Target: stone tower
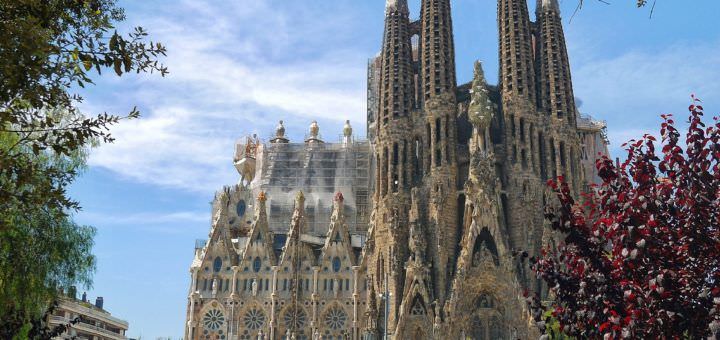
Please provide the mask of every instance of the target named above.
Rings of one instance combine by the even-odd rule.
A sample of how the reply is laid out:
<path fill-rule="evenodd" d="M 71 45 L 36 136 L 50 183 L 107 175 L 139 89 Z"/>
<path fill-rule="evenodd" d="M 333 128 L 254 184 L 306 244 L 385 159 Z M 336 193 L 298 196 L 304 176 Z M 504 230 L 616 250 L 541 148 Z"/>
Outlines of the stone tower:
<path fill-rule="evenodd" d="M 597 178 L 587 150 L 607 152 L 603 124 L 581 116 L 574 102 L 570 69 L 557 0 L 538 0 L 537 22 L 531 21 L 526 0 L 498 0 L 499 54 L 499 85 L 486 84 L 481 62 L 474 63 L 475 76 L 471 83 L 457 85 L 451 9 L 451 0 L 420 0 L 419 20 L 411 22 L 408 0 L 387 0 L 381 53 L 368 63 L 368 140 L 355 140 L 350 122 L 346 121 L 339 144 L 320 137 L 318 123 L 313 121 L 304 141 L 292 142 L 282 120 L 267 144 L 254 136 L 236 148 L 234 163 L 242 178 L 238 184 L 219 191 L 213 204 L 213 220 L 207 242 L 198 242 L 190 271 L 192 285 L 188 294 L 186 339 L 380 339 L 387 334 L 392 339 L 529 339 L 539 337 L 523 296 L 525 290 L 542 292 L 544 287 L 530 275 L 527 265 L 516 254 L 536 255 L 552 236 L 544 230 L 544 206 L 551 203 L 544 182 L 563 175 L 577 193 L 588 179 Z"/>
<path fill-rule="evenodd" d="M 549 140 L 546 149 L 550 150 L 549 155 L 544 155 L 545 160 L 541 167 L 542 178 L 554 178 L 562 175 L 575 191 L 579 191 L 584 180 L 582 172 L 578 171 L 580 147 L 577 131 L 578 114 L 573 93 L 569 60 L 562 26 L 559 6 L 557 0 L 537 0 L 537 51 L 536 62 L 538 66 L 538 108 L 544 115 L 548 123 Z"/>
<path fill-rule="evenodd" d="M 399 306 L 404 274 L 401 270 L 403 263 L 399 260 L 407 257 L 407 230 L 401 227 L 407 219 L 407 214 L 410 204 L 410 173 L 409 148 L 412 135 L 407 132 L 413 130 L 414 115 L 416 114 L 414 76 L 412 60 L 411 33 L 407 0 L 388 0 L 386 6 L 384 40 L 381 54 L 382 64 L 379 90 L 380 94 L 378 118 L 376 124 L 377 130 L 374 142 L 377 166 L 374 199 L 375 210 L 374 217 L 375 228 L 369 232 L 374 235 L 373 243 L 379 245 L 368 259 L 368 267 L 371 271 L 371 281 L 376 291 L 390 291 L 389 303 L 391 307 L 388 317 L 392 324 L 395 320 L 395 311 Z"/>

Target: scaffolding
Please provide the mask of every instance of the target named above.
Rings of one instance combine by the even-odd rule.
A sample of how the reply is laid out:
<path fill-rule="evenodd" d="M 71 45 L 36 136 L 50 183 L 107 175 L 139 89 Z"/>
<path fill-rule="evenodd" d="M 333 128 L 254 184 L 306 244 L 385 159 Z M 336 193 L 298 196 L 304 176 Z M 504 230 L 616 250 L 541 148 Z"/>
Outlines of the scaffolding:
<path fill-rule="evenodd" d="M 305 214 L 306 220 L 304 233 L 319 236 L 325 236 L 329 226 L 335 192 L 342 192 L 345 198 L 345 214 L 349 231 L 353 234 L 366 234 L 370 212 L 370 192 L 372 159 L 370 143 L 366 141 L 351 141 L 347 143 L 268 143 L 261 146 L 257 155 L 257 175 L 251 186 L 254 192 L 265 191 L 267 195 L 269 208 L 268 215 L 270 230 L 280 234 L 287 233 L 294 208 L 294 199 L 296 192 L 302 190 L 306 198 Z"/>

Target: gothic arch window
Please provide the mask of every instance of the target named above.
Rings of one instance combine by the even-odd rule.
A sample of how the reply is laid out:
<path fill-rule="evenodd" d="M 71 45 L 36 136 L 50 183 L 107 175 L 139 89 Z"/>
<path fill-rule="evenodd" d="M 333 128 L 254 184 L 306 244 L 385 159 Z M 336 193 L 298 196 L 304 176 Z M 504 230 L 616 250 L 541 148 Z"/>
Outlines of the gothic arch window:
<path fill-rule="evenodd" d="M 214 272 L 220 272 L 220 271 L 222 268 L 222 260 L 219 256 L 215 258 L 213 264 L 213 268 Z"/>
<path fill-rule="evenodd" d="M 259 272 L 262 266 L 262 265 L 260 257 L 255 257 L 254 261 L 253 262 L 253 271 L 257 273 L 258 272 Z"/>
<path fill-rule="evenodd" d="M 244 216 L 246 209 L 246 203 L 245 201 L 241 199 L 237 204 L 236 207 L 236 211 L 238 216 L 240 217 Z"/>
<path fill-rule="evenodd" d="M 340 258 L 336 256 L 332 260 L 332 267 L 334 272 L 339 272 L 341 268 L 341 262 Z"/>
<path fill-rule="evenodd" d="M 470 338 L 478 340 L 484 340 L 507 339 L 506 325 L 503 320 L 502 313 L 498 310 L 499 306 L 494 297 L 488 294 L 482 294 L 475 300 L 476 309 L 471 319 L 469 326 Z"/>
<path fill-rule="evenodd" d="M 425 305 L 422 298 L 421 299 L 420 295 L 416 295 L 413 300 L 412 306 L 410 312 L 411 315 L 417 316 L 426 315 L 426 310 Z"/>
<path fill-rule="evenodd" d="M 482 261 L 486 259 L 487 256 L 491 256 L 493 263 L 497 266 L 499 265 L 498 250 L 495 242 L 493 237 L 488 228 L 483 228 L 476 238 L 473 250 L 473 266 L 479 266 Z"/>

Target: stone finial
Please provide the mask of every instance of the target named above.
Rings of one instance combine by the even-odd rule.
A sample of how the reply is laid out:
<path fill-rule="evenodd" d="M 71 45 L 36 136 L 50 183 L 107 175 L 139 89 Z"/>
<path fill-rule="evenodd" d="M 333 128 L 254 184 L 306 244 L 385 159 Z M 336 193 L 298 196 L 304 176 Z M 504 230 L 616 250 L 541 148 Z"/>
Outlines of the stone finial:
<path fill-rule="evenodd" d="M 280 120 L 278 125 L 276 126 L 275 133 L 275 137 L 270 140 L 270 142 L 274 144 L 283 143 L 288 143 L 289 139 L 285 136 L 286 131 L 283 120 Z"/>
<path fill-rule="evenodd" d="M 350 124 L 350 120 L 346 120 L 345 124 L 343 128 L 343 134 L 345 137 L 349 137 L 353 135 L 352 134 L 353 130 L 351 125 Z"/>
<path fill-rule="evenodd" d="M 302 191 L 298 191 L 298 192 L 296 195 L 295 201 L 296 203 L 296 208 L 302 207 L 304 206 L 305 198 L 304 194 Z"/>
<path fill-rule="evenodd" d="M 278 125 L 276 128 L 276 137 L 279 138 L 285 138 L 285 129 L 283 120 L 280 120 Z"/>
<path fill-rule="evenodd" d="M 485 129 L 490 125 L 496 110 L 495 104 L 490 99 L 481 61 L 476 61 L 474 67 L 474 78 L 472 82 L 471 97 L 471 101 L 468 108 L 469 121 L 481 129 Z"/>
<path fill-rule="evenodd" d="M 319 126 L 317 122 L 318 121 L 312 121 L 309 128 L 309 135 L 307 138 L 305 142 L 308 144 L 320 144 L 324 143 L 319 137 Z"/>
<path fill-rule="evenodd" d="M 312 121 L 309 130 L 311 138 L 318 138 L 319 132 L 319 126 L 317 122 L 318 121 Z"/>

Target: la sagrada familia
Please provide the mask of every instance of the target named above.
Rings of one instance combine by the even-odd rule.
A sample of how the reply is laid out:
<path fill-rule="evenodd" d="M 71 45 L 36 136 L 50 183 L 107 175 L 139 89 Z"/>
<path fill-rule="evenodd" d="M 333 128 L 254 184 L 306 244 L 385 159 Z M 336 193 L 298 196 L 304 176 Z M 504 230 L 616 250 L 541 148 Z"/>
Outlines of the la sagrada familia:
<path fill-rule="evenodd" d="M 565 40 L 557 0 L 537 0 L 536 22 L 531 21 L 526 0 L 498 0 L 499 56 L 499 85 L 487 85 L 481 65 L 476 62 L 473 82 L 457 85 L 450 0 L 422 0 L 420 19 L 411 22 L 407 0 L 387 0 L 382 51 L 368 66 L 368 140 L 355 139 L 350 121 L 345 124 L 340 142 L 324 141 L 314 121 L 303 141 L 289 141 L 282 121 L 267 142 L 251 136 L 237 146 L 234 161 L 241 178 L 238 185 L 225 187 L 215 196 L 209 240 L 196 243 L 187 308 L 185 339 L 384 339 L 531 339 L 540 336 L 522 295 L 525 290 L 543 293 L 544 287 L 533 277 L 522 254 L 534 255 L 554 239 L 544 225 L 544 208 L 552 196 L 545 185 L 546 180 L 563 176 L 577 194 L 598 178 L 593 165 L 598 153 L 607 153 L 604 123 L 580 115 L 575 102 Z"/>

